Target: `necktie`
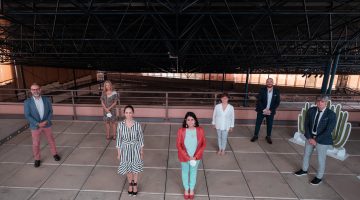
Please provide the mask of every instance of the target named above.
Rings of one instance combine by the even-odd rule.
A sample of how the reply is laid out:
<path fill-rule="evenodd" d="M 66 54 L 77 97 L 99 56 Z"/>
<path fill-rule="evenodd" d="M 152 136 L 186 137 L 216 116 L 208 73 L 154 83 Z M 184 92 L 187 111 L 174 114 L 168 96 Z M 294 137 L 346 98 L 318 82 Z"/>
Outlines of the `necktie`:
<path fill-rule="evenodd" d="M 316 132 L 319 119 L 320 115 L 320 113 L 323 111 L 318 110 L 317 114 L 316 115 L 315 122 L 313 128 L 313 132 Z"/>

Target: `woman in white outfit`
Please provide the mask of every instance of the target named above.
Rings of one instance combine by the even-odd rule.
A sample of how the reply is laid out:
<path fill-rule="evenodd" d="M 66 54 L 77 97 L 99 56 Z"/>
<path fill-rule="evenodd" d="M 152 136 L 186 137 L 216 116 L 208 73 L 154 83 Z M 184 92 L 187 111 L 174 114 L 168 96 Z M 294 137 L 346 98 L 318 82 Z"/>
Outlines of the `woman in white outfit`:
<path fill-rule="evenodd" d="M 227 93 L 223 93 L 220 97 L 221 99 L 221 103 L 216 105 L 214 109 L 212 123 L 217 131 L 218 139 L 219 151 L 216 153 L 219 155 L 224 155 L 227 143 L 228 132 L 232 132 L 232 131 L 234 127 L 234 123 L 235 119 L 234 114 L 234 109 L 232 105 L 228 104 L 229 96 Z"/>

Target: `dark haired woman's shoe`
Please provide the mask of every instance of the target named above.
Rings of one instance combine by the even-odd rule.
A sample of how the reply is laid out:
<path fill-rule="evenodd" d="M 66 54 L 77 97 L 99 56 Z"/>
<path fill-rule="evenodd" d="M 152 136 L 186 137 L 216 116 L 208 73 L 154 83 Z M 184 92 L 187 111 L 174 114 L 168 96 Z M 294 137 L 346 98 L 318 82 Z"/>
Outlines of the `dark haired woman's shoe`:
<path fill-rule="evenodd" d="M 192 195 L 187 196 L 190 198 L 188 199 L 192 199 L 190 200 L 194 199 L 194 194 Z"/>
<path fill-rule="evenodd" d="M 189 195 L 188 194 L 184 194 L 184 199 L 189 199 Z"/>
<path fill-rule="evenodd" d="M 193 191 L 193 194 L 190 194 L 191 192 L 190 190 L 189 194 L 189 199 L 192 199 L 190 200 L 194 199 L 194 195 L 195 195 Z"/>
<path fill-rule="evenodd" d="M 138 192 L 137 189 L 137 183 L 134 183 L 133 181 L 133 193 L 132 191 L 133 196 L 136 196 Z M 135 186 L 136 188 L 136 193 L 134 190 Z"/>
<path fill-rule="evenodd" d="M 184 199 L 189 199 L 189 193 L 187 194 L 184 193 Z"/>
<path fill-rule="evenodd" d="M 128 194 L 129 196 L 133 196 L 133 183 L 132 181 L 130 184 L 129 182 L 129 188 L 131 185 L 131 189 L 132 191 L 129 191 L 128 189 Z"/>

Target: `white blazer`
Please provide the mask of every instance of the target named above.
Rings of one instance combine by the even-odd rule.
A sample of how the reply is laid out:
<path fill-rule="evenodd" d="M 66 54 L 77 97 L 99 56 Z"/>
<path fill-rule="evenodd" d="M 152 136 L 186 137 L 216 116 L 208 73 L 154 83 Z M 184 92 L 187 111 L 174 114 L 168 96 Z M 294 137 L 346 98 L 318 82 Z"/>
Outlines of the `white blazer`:
<path fill-rule="evenodd" d="M 234 115 L 234 109 L 232 105 L 228 104 L 225 110 L 225 112 L 222 108 L 222 104 L 220 103 L 221 104 L 217 104 L 214 109 L 213 116 L 212 124 L 215 125 L 216 129 L 229 131 L 229 129 L 234 127 L 235 118 Z"/>

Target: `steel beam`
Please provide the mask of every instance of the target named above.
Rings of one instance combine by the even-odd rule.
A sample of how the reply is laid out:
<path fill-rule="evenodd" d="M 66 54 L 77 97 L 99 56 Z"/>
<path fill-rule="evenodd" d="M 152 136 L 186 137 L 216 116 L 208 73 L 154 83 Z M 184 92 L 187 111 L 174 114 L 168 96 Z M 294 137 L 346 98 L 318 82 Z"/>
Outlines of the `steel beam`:
<path fill-rule="evenodd" d="M 114 16 L 121 15 L 172 15 L 175 13 L 171 11 L 130 11 L 126 12 L 120 11 L 92 11 L 92 15 L 110 15 Z M 69 11 L 63 11 L 56 13 L 53 11 L 39 11 L 35 12 L 23 11 L 8 11 L 7 14 L 12 15 L 39 15 L 37 16 L 44 15 L 81 15 L 85 14 L 81 11 L 73 11 L 67 10 Z M 328 16 L 329 14 L 333 15 L 350 16 L 357 16 L 359 15 L 358 11 L 307 11 L 307 15 L 315 15 L 313 16 L 323 15 Z M 180 14 L 183 15 L 202 15 L 217 16 L 230 15 L 226 10 L 226 12 L 222 11 L 201 11 L 203 12 L 195 11 L 189 11 L 187 12 L 185 11 Z M 269 15 L 276 16 L 280 16 L 284 15 L 297 16 L 306 15 L 306 13 L 302 10 L 297 10 L 293 11 L 289 10 L 287 11 L 274 11 Z M 231 15 L 262 15 L 265 13 L 257 10 L 250 11 L 233 11 Z"/>
<path fill-rule="evenodd" d="M 57 14 L 55 14 L 54 16 L 53 25 L 52 29 L 51 38 L 55 38 L 54 37 L 55 28 L 57 19 Z M 61 0 L 57 0 L 56 8 L 55 12 L 57 13 L 58 11 L 59 5 L 59 1 Z"/>
<path fill-rule="evenodd" d="M 308 14 L 306 4 L 306 0 L 303 0 L 303 3 L 305 15 L 307 27 L 308 35 L 308 39 L 312 38 L 311 37 L 310 27 L 309 22 L 308 16 L 307 12 Z"/>

